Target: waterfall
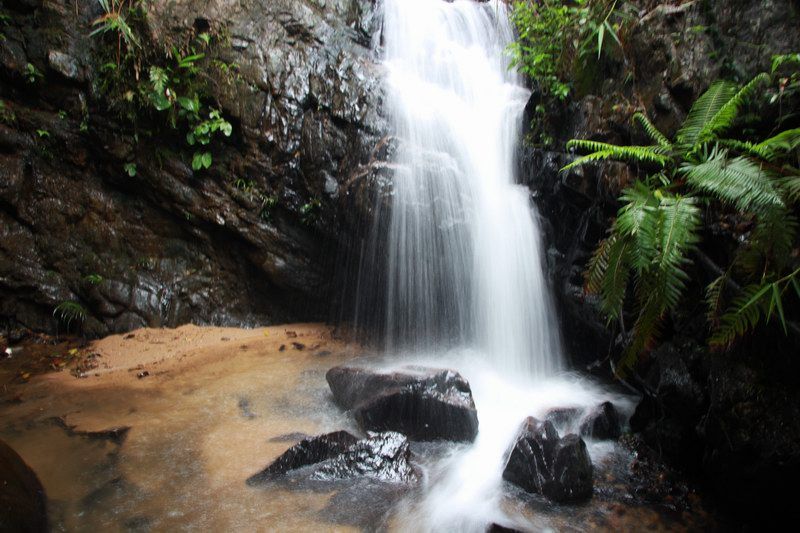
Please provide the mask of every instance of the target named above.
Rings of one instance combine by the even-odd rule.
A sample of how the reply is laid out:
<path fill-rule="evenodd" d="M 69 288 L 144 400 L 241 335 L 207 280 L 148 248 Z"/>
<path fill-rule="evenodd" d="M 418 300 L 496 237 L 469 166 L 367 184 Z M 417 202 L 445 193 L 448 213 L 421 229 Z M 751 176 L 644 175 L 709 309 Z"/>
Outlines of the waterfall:
<path fill-rule="evenodd" d="M 539 230 L 527 188 L 515 183 L 515 159 L 523 111 L 529 94 L 509 66 L 505 47 L 514 38 L 503 1 L 386 0 L 384 24 L 385 62 L 388 72 L 388 105 L 399 142 L 390 219 L 386 227 L 376 264 L 386 264 L 383 282 L 386 345 L 390 351 L 428 352 L 445 347 L 464 347 L 480 351 L 500 372 L 545 378 L 561 367 L 560 341 L 544 274 Z"/>

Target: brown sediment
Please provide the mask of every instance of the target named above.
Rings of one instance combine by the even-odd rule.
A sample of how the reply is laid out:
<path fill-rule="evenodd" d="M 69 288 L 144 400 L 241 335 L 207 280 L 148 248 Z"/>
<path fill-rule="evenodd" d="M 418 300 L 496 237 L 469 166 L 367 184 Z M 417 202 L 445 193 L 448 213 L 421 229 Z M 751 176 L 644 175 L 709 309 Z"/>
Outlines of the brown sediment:
<path fill-rule="evenodd" d="M 223 529 L 281 524 L 281 530 L 335 529 L 347 526 L 328 523 L 320 514 L 331 494 L 245 486 L 245 480 L 286 450 L 287 442 L 270 440 L 291 433 L 315 434 L 335 429 L 348 429 L 348 418 L 328 404 L 324 372 L 332 365 L 348 361 L 360 353 L 360 348 L 335 339 L 330 327 L 317 324 L 296 324 L 252 329 L 186 326 L 175 329 L 142 329 L 92 342 L 88 348 L 98 355 L 99 366 L 82 379 L 65 371 L 34 375 L 28 381 L 6 384 L 0 405 L 0 435 L 37 471 L 51 499 L 56 500 L 55 525 L 68 529 L 123 528 L 135 523 L 162 530 L 189 526 Z M 279 350 L 288 340 L 305 345 L 306 349 Z"/>

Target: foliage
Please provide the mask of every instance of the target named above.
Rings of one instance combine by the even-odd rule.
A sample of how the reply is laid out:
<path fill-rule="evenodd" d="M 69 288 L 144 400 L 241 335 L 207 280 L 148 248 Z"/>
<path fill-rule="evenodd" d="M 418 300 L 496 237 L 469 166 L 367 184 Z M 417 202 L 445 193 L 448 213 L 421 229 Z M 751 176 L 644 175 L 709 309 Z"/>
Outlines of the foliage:
<path fill-rule="evenodd" d="M 609 42 L 622 47 L 618 34 L 624 15 L 617 8 L 618 0 L 577 0 L 571 3 L 560 0 L 525 0 L 515 2 L 511 14 L 511 19 L 518 33 L 518 39 L 510 45 L 509 50 L 513 67 L 537 81 L 546 95 L 563 100 L 569 95 L 570 82 L 577 68 L 584 68 L 591 63 L 598 61 L 609 48 Z"/>
<path fill-rule="evenodd" d="M 631 278 L 635 295 L 633 308 L 635 319 L 630 343 L 619 370 L 634 364 L 640 354 L 647 351 L 658 336 L 664 317 L 677 309 L 687 285 L 692 252 L 701 240 L 701 205 L 718 205 L 720 209 L 733 210 L 753 227 L 742 236 L 733 265 L 705 289 L 712 331 L 710 345 L 724 348 L 763 321 L 776 317 L 786 331 L 783 296 L 792 287 L 799 297 L 798 268 L 787 274 L 796 237 L 797 224 L 791 205 L 800 199 L 800 170 L 795 166 L 800 159 L 800 129 L 788 129 L 759 142 L 723 136 L 734 128 L 743 107 L 771 78 L 763 73 L 741 87 L 726 81 L 717 81 L 695 102 L 672 142 L 643 113 L 633 116 L 653 143 L 645 146 L 622 146 L 583 140 L 571 140 L 567 147 L 589 152 L 563 169 L 608 159 L 635 163 L 649 170 L 645 179 L 638 180 L 619 197 L 622 205 L 606 239 L 600 243 L 588 265 L 585 290 L 599 295 L 600 308 L 610 321 L 622 319 Z M 731 280 L 734 274 L 748 283 L 726 306 L 726 294 L 739 285 Z"/>
<path fill-rule="evenodd" d="M 7 125 L 13 125 L 16 121 L 16 115 L 11 107 L 7 105 L 5 101 L 0 100 L 0 122 Z"/>
<path fill-rule="evenodd" d="M 55 307 L 53 314 L 60 322 L 64 323 L 67 330 L 73 322 L 83 323 L 85 321 L 87 314 L 86 309 L 80 304 L 74 301 L 64 301 Z"/>
<path fill-rule="evenodd" d="M 25 67 L 25 78 L 28 83 L 32 85 L 37 83 L 39 81 L 44 77 L 42 73 L 31 63 L 27 63 Z"/>
<path fill-rule="evenodd" d="M 104 12 L 102 16 L 95 20 L 92 24 L 95 29 L 89 34 L 93 36 L 108 33 L 112 33 L 116 34 L 117 40 L 117 65 L 121 60 L 123 43 L 128 52 L 140 45 L 138 40 L 134 34 L 133 30 L 126 20 L 126 15 L 133 6 L 134 0 L 97 0 Z"/>
<path fill-rule="evenodd" d="M 213 159 L 209 146 L 219 134 L 229 138 L 234 127 L 222 115 L 211 95 L 212 84 L 220 80 L 231 84 L 234 79 L 231 73 L 236 68 L 210 55 L 217 43 L 209 33 L 201 33 L 185 43 L 172 43 L 159 54 L 155 46 L 143 46 L 139 34 L 143 35 L 147 17 L 144 2 L 131 0 L 99 0 L 106 14 L 96 20 L 93 35 L 106 40 L 105 44 L 114 46 L 113 57 L 106 56 L 100 67 L 101 79 L 98 89 L 106 98 L 110 105 L 138 131 L 141 122 L 179 132 L 185 144 L 191 151 L 191 164 L 195 171 L 212 167 Z M 129 164 L 124 168 L 131 177 L 136 175 L 136 167 Z M 153 133 L 144 129 L 143 134 Z"/>

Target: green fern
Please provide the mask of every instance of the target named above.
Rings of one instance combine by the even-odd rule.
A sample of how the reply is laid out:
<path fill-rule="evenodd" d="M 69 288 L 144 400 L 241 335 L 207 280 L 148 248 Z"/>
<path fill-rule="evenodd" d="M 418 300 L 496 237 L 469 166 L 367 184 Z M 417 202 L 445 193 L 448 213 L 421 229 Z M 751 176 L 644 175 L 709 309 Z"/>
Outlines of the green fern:
<path fill-rule="evenodd" d="M 725 105 L 736 95 L 737 91 L 735 84 L 727 81 L 717 81 L 699 98 L 692 107 L 684 123 L 676 135 L 677 145 L 684 151 L 689 151 L 699 142 L 701 134 Z"/>
<path fill-rule="evenodd" d="M 699 191 L 707 193 L 737 207 L 741 211 L 748 212 L 765 213 L 776 209 L 783 210 L 784 203 L 773 181 L 758 163 L 749 158 L 741 156 L 733 159 L 727 157 L 727 151 L 714 149 L 706 159 L 699 163 L 685 163 L 680 169 L 688 184 Z"/>
<path fill-rule="evenodd" d="M 734 301 L 727 312 L 721 317 L 719 326 L 715 331 L 709 342 L 714 347 L 722 348 L 730 346 L 736 338 L 740 337 L 756 328 L 761 321 L 768 322 L 775 315 L 786 334 L 788 330 L 782 299 L 785 292 L 792 288 L 798 298 L 800 298 L 800 283 L 798 279 L 800 268 L 775 281 L 748 285 Z"/>
<path fill-rule="evenodd" d="M 784 131 L 754 146 L 753 149 L 759 156 L 768 161 L 774 161 L 780 157 L 800 148 L 800 128 L 796 128 Z"/>
<path fill-rule="evenodd" d="M 633 117 L 634 121 L 640 122 L 640 124 L 651 139 L 658 145 L 667 149 L 672 149 L 672 144 L 664 134 L 642 113 L 636 112 Z"/>
<path fill-rule="evenodd" d="M 74 321 L 82 323 L 86 319 L 87 313 L 84 307 L 79 303 L 72 301 L 65 301 L 56 306 L 53 312 L 53 316 L 65 323 L 67 330 Z"/>
<path fill-rule="evenodd" d="M 758 75 L 736 92 L 731 98 L 727 100 L 708 122 L 701 129 L 695 142 L 703 142 L 717 137 L 732 126 L 742 107 L 758 87 L 768 81 L 769 77 L 765 72 Z"/>
<path fill-rule="evenodd" d="M 796 175 L 787 176 L 780 179 L 778 181 L 779 186 L 783 192 L 789 203 L 797 203 L 800 199 L 800 171 L 795 169 Z"/>
<path fill-rule="evenodd" d="M 667 166 L 671 160 L 662 146 L 618 146 L 606 143 L 584 140 L 572 140 L 567 143 L 567 148 L 591 151 L 592 153 L 579 158 L 562 168 L 562 172 L 587 163 L 608 159 L 620 161 L 648 164 L 663 167 Z"/>

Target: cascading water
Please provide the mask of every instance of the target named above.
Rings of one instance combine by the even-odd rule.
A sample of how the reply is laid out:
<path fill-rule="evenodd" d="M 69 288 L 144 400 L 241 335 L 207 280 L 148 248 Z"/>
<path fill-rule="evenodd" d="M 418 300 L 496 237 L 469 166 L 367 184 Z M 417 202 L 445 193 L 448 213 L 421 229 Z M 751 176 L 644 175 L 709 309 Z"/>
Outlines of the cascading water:
<path fill-rule="evenodd" d="M 503 509 L 502 472 L 505 454 L 522 419 L 531 415 L 542 417 L 553 406 L 590 406 L 605 395 L 586 382 L 559 372 L 563 369 L 559 333 L 545 279 L 537 219 L 526 188 L 515 183 L 515 160 L 524 107 L 530 94 L 508 65 L 507 45 L 514 38 L 504 1 L 385 0 L 384 37 L 388 83 L 388 102 L 398 139 L 390 221 L 376 219 L 372 263 L 386 268 L 375 276 L 380 282 L 369 290 L 383 290 L 386 352 L 404 354 L 403 360 L 457 368 L 471 383 L 479 415 L 480 430 L 474 445 L 452 448 L 447 456 L 428 466 L 426 486 L 420 497 L 405 502 L 397 515 L 401 530 L 484 530 L 487 523 L 510 519 Z"/>
<path fill-rule="evenodd" d="M 387 342 L 389 349 L 429 349 L 447 341 L 476 348 L 491 358 L 498 370 L 540 377 L 550 375 L 561 366 L 559 338 L 542 269 L 539 233 L 526 188 L 514 183 L 515 154 L 521 118 L 529 94 L 509 67 L 505 49 L 513 37 L 503 2 L 490 2 L 427 0 L 386 0 L 384 32 L 390 103 L 398 137 L 402 140 L 397 159 L 400 170 L 395 174 L 391 221 L 388 229 Z"/>

